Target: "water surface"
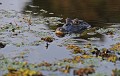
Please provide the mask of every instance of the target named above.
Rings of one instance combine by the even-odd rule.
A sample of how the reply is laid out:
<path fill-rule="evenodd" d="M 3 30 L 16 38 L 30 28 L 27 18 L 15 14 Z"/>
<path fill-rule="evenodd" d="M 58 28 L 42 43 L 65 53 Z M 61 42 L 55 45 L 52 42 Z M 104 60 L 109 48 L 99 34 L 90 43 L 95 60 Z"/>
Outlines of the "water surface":
<path fill-rule="evenodd" d="M 101 22 L 102 23 L 117 23 L 115 22 L 119 23 L 120 21 L 120 1 L 118 0 L 113 1 L 111 0 L 88 0 L 90 1 L 86 0 L 75 0 L 77 1 L 71 0 L 31 0 L 33 1 L 29 3 L 35 6 L 39 6 L 39 9 L 30 9 L 27 4 L 24 8 L 24 10 L 31 10 L 35 12 L 39 12 L 40 9 L 43 9 L 48 11 L 54 13 L 53 15 L 49 14 L 51 15 L 45 15 L 48 16 L 57 16 L 65 18 L 69 17 L 72 18 L 77 18 L 82 19 L 88 22 L 90 22 L 91 25 L 95 25 L 97 23 L 99 26 Z"/>
<path fill-rule="evenodd" d="M 69 50 L 65 48 L 68 48 L 64 45 L 73 44 L 82 47 L 89 42 L 94 46 L 99 48 L 97 49 L 106 48 L 110 48 L 110 45 L 114 44 L 118 42 L 115 38 L 119 38 L 119 33 L 114 35 L 99 34 L 92 36 L 88 35 L 87 36 L 83 38 L 79 36 L 73 35 L 66 35 L 65 37 L 61 38 L 57 37 L 54 32 L 57 27 L 62 25 L 57 25 L 53 24 L 51 27 L 49 24 L 39 23 L 32 24 L 30 27 L 30 30 L 28 30 L 28 23 L 22 22 L 19 20 L 25 18 L 24 15 L 29 15 L 33 20 L 38 19 L 38 23 L 40 21 L 44 21 L 44 18 L 51 17 L 59 17 L 64 19 L 59 22 L 66 22 L 63 20 L 68 17 L 73 19 L 74 18 L 78 18 L 84 20 L 93 26 L 98 26 L 105 27 L 109 24 L 110 25 L 108 26 L 113 25 L 111 28 L 115 28 L 113 24 L 117 24 L 118 28 L 119 27 L 120 19 L 120 2 L 119 0 L 115 0 L 114 2 L 111 0 L 62 0 L 11 0 L 13 1 L 5 0 L 0 0 L 0 12 L 1 16 L 0 17 L 0 27 L 4 27 L 4 25 L 8 25 L 9 23 L 13 23 L 13 25 L 17 25 L 14 23 L 17 23 L 22 29 L 16 31 L 22 31 L 17 35 L 13 35 L 14 32 L 8 31 L 12 29 L 4 30 L 6 31 L 0 30 L 0 41 L 2 42 L 6 42 L 7 44 L 5 48 L 0 48 L 0 53 L 3 54 L 10 59 L 11 59 L 16 58 L 18 61 L 22 61 L 22 62 L 26 61 L 30 63 L 39 63 L 43 61 L 51 62 L 60 60 L 66 58 L 71 58 L 74 54 Z M 107 72 L 109 76 L 111 71 L 111 70 L 115 68 L 114 63 L 105 61 L 104 61 L 100 63 L 104 66 L 97 67 L 97 71 L 99 71 L 103 72 L 103 69 L 106 69 L 106 67 L 110 68 L 110 70 L 106 70 L 106 74 Z M 41 38 L 44 33 L 48 36 L 51 35 L 56 39 L 51 43 L 49 43 L 49 45 L 46 49 L 46 42 L 41 42 Z M 20 55 L 22 54 L 24 58 L 25 57 L 24 59 L 17 58 L 16 57 L 22 56 Z M 91 38 L 93 37 L 93 39 L 98 38 L 98 40 L 90 40 L 87 38 Z M 12 16 L 10 16 L 8 12 L 14 12 Z M 41 13 L 40 9 L 44 9 L 44 13 Z M 2 73 L 0 70 L 0 75 L 2 75 Z M 46 72 L 45 74 L 49 73 L 50 72 Z M 70 73 L 69 75 L 74 75 Z M 2 12 L 3 12 L 5 13 L 1 14 Z M 39 34 L 42 32 L 43 34 Z M 58 76 L 62 75 L 58 74 Z"/>

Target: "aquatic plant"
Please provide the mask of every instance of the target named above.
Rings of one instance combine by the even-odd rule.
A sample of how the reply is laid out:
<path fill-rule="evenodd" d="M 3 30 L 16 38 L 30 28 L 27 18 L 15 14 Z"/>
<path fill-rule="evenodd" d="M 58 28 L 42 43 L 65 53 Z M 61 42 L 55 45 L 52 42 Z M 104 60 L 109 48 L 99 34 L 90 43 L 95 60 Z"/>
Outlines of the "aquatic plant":
<path fill-rule="evenodd" d="M 49 36 L 45 37 L 40 39 L 47 42 L 53 42 L 54 38 Z"/>
<path fill-rule="evenodd" d="M 112 51 L 120 51 L 120 43 L 117 43 L 113 45 L 112 46 L 110 49 Z"/>
<path fill-rule="evenodd" d="M 112 76 L 120 76 L 120 70 L 118 69 L 113 69 L 112 72 Z"/>
<path fill-rule="evenodd" d="M 99 72 L 95 72 L 95 73 L 88 75 L 91 76 L 109 76 L 107 74 Z"/>
<path fill-rule="evenodd" d="M 74 75 L 82 76 L 94 73 L 95 71 L 95 69 L 90 67 L 85 67 L 87 68 L 81 68 L 77 70 L 74 70 Z"/>
<path fill-rule="evenodd" d="M 42 76 L 44 75 L 40 72 L 34 71 L 35 70 L 26 69 L 22 69 L 22 68 L 18 70 L 11 67 L 8 68 L 8 73 L 3 76 Z"/>
<path fill-rule="evenodd" d="M 101 60 L 102 59 L 94 58 L 91 58 L 84 60 L 83 63 L 85 66 L 100 66 L 100 64 L 99 64 Z"/>
<path fill-rule="evenodd" d="M 96 31 L 96 32 L 101 34 L 112 35 L 118 31 L 118 29 L 116 28 L 101 28 L 97 30 Z"/>
<path fill-rule="evenodd" d="M 79 53 L 83 53 L 84 51 L 78 46 L 70 44 L 70 45 L 67 46 L 67 49 L 73 50 L 71 52 L 75 54 Z"/>

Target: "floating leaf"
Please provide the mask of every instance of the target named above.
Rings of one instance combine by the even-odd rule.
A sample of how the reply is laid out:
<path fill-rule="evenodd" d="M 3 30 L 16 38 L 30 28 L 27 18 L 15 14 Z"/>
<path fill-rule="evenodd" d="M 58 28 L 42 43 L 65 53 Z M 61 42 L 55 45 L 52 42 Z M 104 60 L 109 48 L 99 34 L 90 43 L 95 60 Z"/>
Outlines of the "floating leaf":
<path fill-rule="evenodd" d="M 112 70 L 112 76 L 120 76 L 120 70 L 116 69 Z"/>
<path fill-rule="evenodd" d="M 88 68 L 81 68 L 78 70 L 74 70 L 74 75 L 77 75 L 82 76 L 90 74 L 95 73 L 95 69 L 90 67 L 86 67 Z"/>
<path fill-rule="evenodd" d="M 116 62 L 117 60 L 117 56 L 115 55 L 110 55 L 112 56 L 108 57 L 108 61 Z"/>

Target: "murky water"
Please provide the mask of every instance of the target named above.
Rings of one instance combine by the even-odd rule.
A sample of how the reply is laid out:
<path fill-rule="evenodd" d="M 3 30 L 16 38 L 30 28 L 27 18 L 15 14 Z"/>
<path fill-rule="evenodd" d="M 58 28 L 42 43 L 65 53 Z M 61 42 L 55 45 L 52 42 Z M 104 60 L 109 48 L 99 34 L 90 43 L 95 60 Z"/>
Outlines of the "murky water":
<path fill-rule="evenodd" d="M 95 25 L 95 23 L 114 23 L 118 22 L 119 24 L 120 20 L 120 2 L 119 0 L 115 0 L 114 2 L 111 0 L 88 0 L 90 1 L 84 0 L 76 0 L 78 1 L 70 0 L 65 0 L 67 1 L 61 0 L 56 0 L 58 1 L 54 0 L 31 0 L 33 1 L 29 3 L 36 6 L 39 6 L 39 9 L 30 9 L 27 4 L 24 8 L 24 10 L 31 10 L 35 12 L 39 12 L 40 9 L 44 9 L 55 14 L 50 15 L 52 14 L 46 15 L 49 16 L 59 16 L 65 18 L 69 17 L 72 18 L 77 18 L 82 19 L 86 21 L 91 23 L 91 25 Z"/>
<path fill-rule="evenodd" d="M 71 0 L 62 1 L 60 0 L 55 1 L 57 0 L 25 0 L 27 1 L 21 0 L 22 1 L 15 0 L 11 1 L 5 0 L 1 0 L 2 5 L 1 3 L 0 8 L 2 9 L 6 9 L 11 10 L 9 9 L 25 12 L 25 10 L 33 11 L 35 13 L 39 13 L 41 9 L 43 9 L 53 14 L 44 14 L 44 16 L 56 16 L 64 18 L 64 19 L 68 17 L 73 18 L 77 18 L 82 19 L 88 22 L 92 25 L 94 26 L 97 22 L 97 25 L 100 25 L 100 23 L 119 23 L 120 21 L 120 2 L 119 0 L 115 0 L 114 2 L 111 0 L 107 1 L 109 0 L 88 0 L 90 1 L 84 0 L 79 0 L 81 1 L 77 0 L 78 1 Z M 40 7 L 38 8 L 34 8 L 34 9 L 30 7 L 29 6 L 29 5 L 38 6 Z"/>
<path fill-rule="evenodd" d="M 47 24 L 38 23 L 34 24 L 29 28 L 31 29 L 30 31 L 26 31 L 27 28 L 28 30 L 28 25 L 27 23 L 23 23 L 23 24 L 18 21 L 20 17 L 19 14 L 27 14 L 28 12 L 32 14 L 30 15 L 34 21 L 36 18 L 40 18 L 39 22 L 40 21 L 42 21 L 42 18 L 51 17 L 59 17 L 64 19 L 60 21 L 61 22 L 66 22 L 63 20 L 68 17 L 71 18 L 78 18 L 84 20 L 94 27 L 94 26 L 97 27 L 97 26 L 102 27 L 113 25 L 113 29 L 115 27 L 117 27 L 112 24 L 116 24 L 118 28 L 119 27 L 120 19 L 120 2 L 119 0 L 115 0 L 114 2 L 111 0 L 107 1 L 109 0 L 75 0 L 77 1 L 71 0 L 11 0 L 13 1 L 5 0 L 0 0 L 0 10 L 12 11 L 13 12 L 15 11 L 14 15 L 7 18 L 8 17 L 3 17 L 3 19 L 1 14 L 0 19 L 0 27 L 5 24 L 12 23 L 15 25 L 17 21 L 18 23 L 18 25 L 22 26 L 22 32 L 18 35 L 14 36 L 10 36 L 13 34 L 10 32 L 9 33 L 9 29 L 4 32 L 0 32 L 0 41 L 7 42 L 7 44 L 5 48 L 0 49 L 0 53 L 4 54 L 6 57 L 11 58 L 11 59 L 16 57 L 17 56 L 21 55 L 21 53 L 25 53 L 25 59 L 21 60 L 17 59 L 15 60 L 22 61 L 27 61 L 31 63 L 39 63 L 43 61 L 53 62 L 54 61 L 60 60 L 66 58 L 70 58 L 73 56 L 71 52 L 68 49 L 67 50 L 65 45 L 72 44 L 80 46 L 80 47 L 89 42 L 94 46 L 97 46 L 99 49 L 104 48 L 109 48 L 111 44 L 114 44 L 118 42 L 117 40 L 115 41 L 114 39 L 119 37 L 119 34 L 115 34 L 114 36 L 102 34 L 97 34 L 93 36 L 89 35 L 86 37 L 82 37 L 84 38 L 74 35 L 70 35 L 72 36 L 66 35 L 66 36 L 62 38 L 58 38 L 55 34 L 54 32 L 57 27 L 60 26 L 61 26 L 61 24 L 59 25 L 51 24 L 54 26 L 51 26 Z M 46 42 L 39 42 L 42 36 L 38 34 L 42 31 L 43 33 L 46 32 L 47 32 L 48 35 L 52 35 L 55 39 L 52 43 L 49 43 L 49 45 L 50 46 L 46 47 Z M 109 69 L 113 69 L 114 68 L 114 64 L 107 62 L 101 62 L 101 64 L 109 64 L 98 68 L 97 67 L 97 71 L 104 71 L 102 70 L 104 67 L 104 70 L 106 66 L 109 67 L 109 65 L 113 66 L 113 67 Z M 108 73 L 112 71 L 110 70 L 106 72 Z M 43 13 L 41 13 L 41 8 Z M 48 71 L 46 74 L 49 73 Z M 58 76 L 60 75 L 59 73 Z"/>

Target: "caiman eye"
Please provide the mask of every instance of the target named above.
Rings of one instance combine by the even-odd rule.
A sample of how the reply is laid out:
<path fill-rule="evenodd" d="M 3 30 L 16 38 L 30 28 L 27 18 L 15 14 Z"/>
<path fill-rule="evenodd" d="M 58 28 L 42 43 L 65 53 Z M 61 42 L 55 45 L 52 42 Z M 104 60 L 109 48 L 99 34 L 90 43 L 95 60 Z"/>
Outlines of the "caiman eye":
<path fill-rule="evenodd" d="M 69 24 L 66 24 L 67 27 Z"/>
<path fill-rule="evenodd" d="M 59 30 L 62 31 L 61 27 Z"/>
<path fill-rule="evenodd" d="M 59 31 L 62 31 L 63 29 L 64 28 L 59 28 Z"/>

